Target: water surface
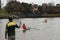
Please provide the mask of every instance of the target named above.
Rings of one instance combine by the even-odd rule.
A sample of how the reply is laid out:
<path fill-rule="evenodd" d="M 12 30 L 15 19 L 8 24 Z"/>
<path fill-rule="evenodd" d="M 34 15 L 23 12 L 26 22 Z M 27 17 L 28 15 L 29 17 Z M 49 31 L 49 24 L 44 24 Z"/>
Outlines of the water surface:
<path fill-rule="evenodd" d="M 15 29 L 19 31 L 16 31 L 16 40 L 60 40 L 60 18 L 20 18 L 22 19 L 14 19 L 14 23 L 15 22 L 19 25 L 20 20 L 22 23 L 22 24 L 25 23 L 27 27 L 28 29 L 28 27 L 35 28 L 37 28 L 33 30 L 27 30 L 24 35 L 23 31 L 17 29 Z M 8 19 L 0 19 L 0 40 L 5 40 L 4 36 L 5 37 L 4 35 L 6 34 L 4 34 L 5 32 L 5 28 L 6 24 L 8 21 Z M 47 19 L 47 22 L 43 22 L 46 20 Z M 35 30 L 37 29 L 41 29 L 39 30 Z"/>

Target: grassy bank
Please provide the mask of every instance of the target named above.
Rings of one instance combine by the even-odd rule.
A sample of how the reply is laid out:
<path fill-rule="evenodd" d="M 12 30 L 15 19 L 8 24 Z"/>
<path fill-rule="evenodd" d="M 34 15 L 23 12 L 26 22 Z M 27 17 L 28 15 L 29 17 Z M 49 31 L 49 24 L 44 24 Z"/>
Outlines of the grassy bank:
<path fill-rule="evenodd" d="M 60 17 L 60 14 L 45 14 L 42 16 L 53 17 Z"/>
<path fill-rule="evenodd" d="M 25 14 L 21 15 L 17 15 L 17 16 L 12 14 L 11 15 L 12 16 L 14 16 L 18 18 L 18 17 L 21 18 L 36 18 L 47 17 L 60 17 L 60 14 L 44 14 L 41 16 L 42 15 L 34 16 L 30 16 L 32 15 L 28 16 L 24 15 Z M 7 16 L 10 16 L 10 14 L 7 12 L 1 9 L 0 12 L 0 19 L 7 18 L 9 17 Z"/>

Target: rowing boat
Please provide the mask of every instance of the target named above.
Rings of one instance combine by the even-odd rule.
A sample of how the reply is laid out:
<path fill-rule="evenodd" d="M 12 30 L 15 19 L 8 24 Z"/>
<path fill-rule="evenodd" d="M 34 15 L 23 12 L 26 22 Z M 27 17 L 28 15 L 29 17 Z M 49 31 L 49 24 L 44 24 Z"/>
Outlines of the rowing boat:
<path fill-rule="evenodd" d="M 21 28 L 14 31 L 19 31 L 30 30 L 39 30 L 41 29 L 34 28 L 28 27 L 30 28 L 23 29 Z"/>

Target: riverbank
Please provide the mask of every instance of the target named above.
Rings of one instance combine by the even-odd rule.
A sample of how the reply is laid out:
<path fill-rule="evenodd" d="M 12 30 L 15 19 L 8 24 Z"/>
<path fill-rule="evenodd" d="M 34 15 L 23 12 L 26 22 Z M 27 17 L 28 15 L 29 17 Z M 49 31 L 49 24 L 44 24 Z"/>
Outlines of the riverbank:
<path fill-rule="evenodd" d="M 0 14 L 0 19 L 5 19 L 9 17 L 7 16 L 13 16 L 15 18 L 48 18 L 52 17 L 50 18 L 55 17 L 60 17 L 60 14 L 49 14 L 41 16 L 32 16 L 20 15 L 21 16 L 14 15 L 4 14 Z"/>
<path fill-rule="evenodd" d="M 40 14 L 39 12 L 39 14 L 27 13 L 28 14 L 22 13 L 17 13 L 19 14 L 15 13 L 13 14 L 12 12 L 11 14 L 6 12 L 7 11 L 1 10 L 0 11 L 0 19 L 5 19 L 9 17 L 7 16 L 13 16 L 15 18 L 47 18 L 52 17 L 50 18 L 55 17 L 60 17 L 60 14 L 46 14 L 42 13 Z M 41 16 L 41 14 L 42 14 L 42 15 Z"/>

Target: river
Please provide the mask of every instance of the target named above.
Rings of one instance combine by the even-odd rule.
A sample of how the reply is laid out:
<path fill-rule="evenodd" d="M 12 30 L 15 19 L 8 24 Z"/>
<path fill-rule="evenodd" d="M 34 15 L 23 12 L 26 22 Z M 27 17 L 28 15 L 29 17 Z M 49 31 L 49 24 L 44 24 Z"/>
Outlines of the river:
<path fill-rule="evenodd" d="M 20 28 L 19 29 L 16 29 L 17 31 L 16 31 L 16 40 L 60 40 L 60 18 L 20 18 L 20 19 L 14 19 L 14 22 L 16 22 L 19 25 L 20 20 L 22 24 L 25 23 L 28 29 L 28 27 L 31 27 L 31 28 L 36 28 L 36 29 L 32 29 L 32 30 L 27 30 L 24 34 L 22 30 L 19 30 Z M 8 19 L 0 19 L 0 40 L 5 40 L 5 26 L 6 26 L 6 24 L 8 22 Z M 44 21 L 47 19 L 47 22 Z M 37 29 L 40 29 L 40 30 L 37 30 Z M 21 25 L 21 26 L 23 26 Z M 22 27 L 21 27 L 22 28 Z"/>

